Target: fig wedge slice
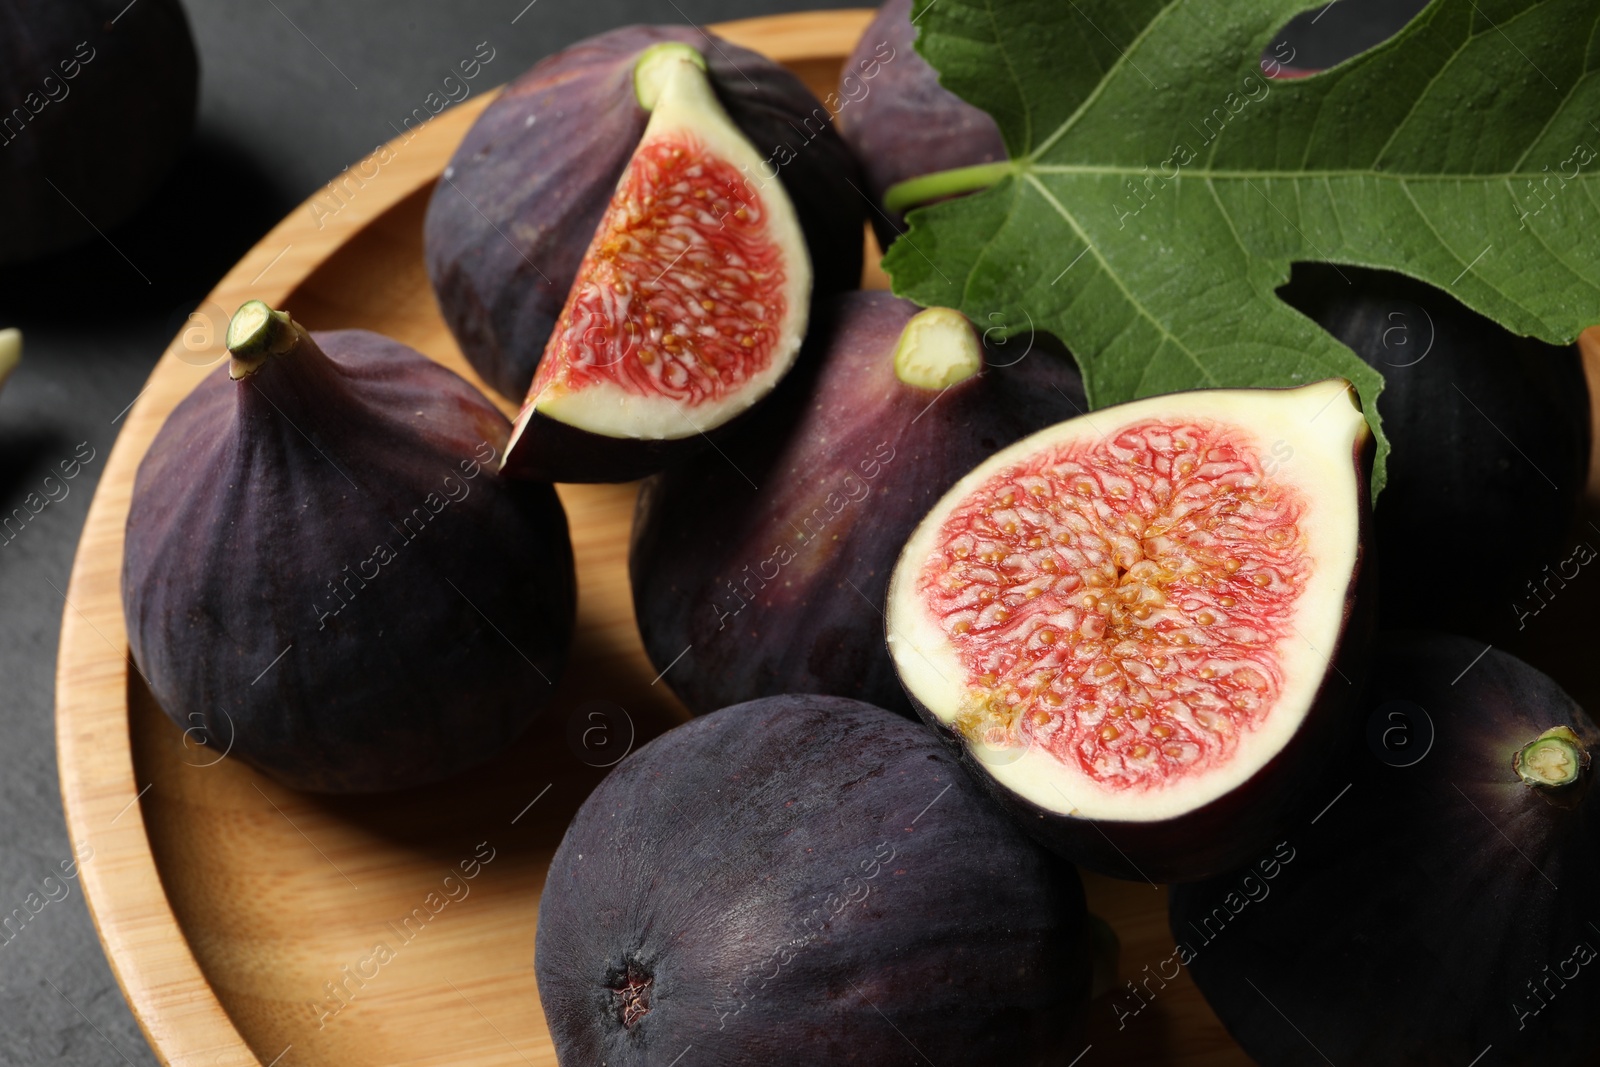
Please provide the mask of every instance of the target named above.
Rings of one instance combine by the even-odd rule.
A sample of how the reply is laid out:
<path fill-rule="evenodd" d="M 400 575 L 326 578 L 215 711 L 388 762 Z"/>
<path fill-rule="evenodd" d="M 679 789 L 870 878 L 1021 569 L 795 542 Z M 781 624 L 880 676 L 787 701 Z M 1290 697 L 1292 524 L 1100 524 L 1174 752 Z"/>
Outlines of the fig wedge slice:
<path fill-rule="evenodd" d="M 717 100 L 700 53 L 688 45 L 667 41 L 645 50 L 634 69 L 635 94 L 652 116 L 590 244 L 519 413 L 506 461 L 508 471 L 547 481 L 626 481 L 660 470 L 674 457 L 701 447 L 703 435 L 729 422 L 769 393 L 795 362 L 806 327 L 812 283 L 811 264 L 795 209 L 780 183 L 754 184 L 744 176 L 764 161 Z"/>
<path fill-rule="evenodd" d="M 1207 390 L 1147 398 L 1066 421 L 1001 450 L 955 484 L 912 534 L 891 578 L 886 616 L 889 647 L 902 683 L 922 716 L 962 750 L 981 778 L 1040 838 L 1074 861 L 1115 876 L 1164 882 L 1201 878 L 1255 855 L 1289 817 L 1337 745 L 1357 692 L 1368 624 L 1357 611 L 1368 517 L 1366 484 L 1370 435 L 1347 382 L 1332 380 L 1294 389 Z"/>

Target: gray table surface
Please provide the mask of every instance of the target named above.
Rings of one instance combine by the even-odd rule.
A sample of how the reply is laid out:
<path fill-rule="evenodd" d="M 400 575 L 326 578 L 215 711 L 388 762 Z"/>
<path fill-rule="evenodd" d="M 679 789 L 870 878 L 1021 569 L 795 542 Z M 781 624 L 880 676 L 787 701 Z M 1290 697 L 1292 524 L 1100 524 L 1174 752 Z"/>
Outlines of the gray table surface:
<path fill-rule="evenodd" d="M 9 513 L 63 460 L 94 453 L 67 491 L 0 549 L 0 915 L 18 907 L 71 853 L 61 812 L 54 744 L 54 668 L 64 592 L 89 501 L 125 411 L 184 316 L 265 231 L 347 164 L 393 136 L 393 128 L 481 41 L 496 49 L 484 85 L 508 80 L 538 59 L 586 36 L 629 22 L 707 22 L 812 7 L 854 6 L 799 0 L 425 0 L 185 0 L 204 69 L 198 131 L 162 192 L 139 216 L 92 245 L 44 263 L 0 271 L 0 325 L 24 328 L 25 360 L 0 398 L 0 514 Z M 86 1066 L 156 1063 L 109 970 L 75 880 L 0 950 L 0 1064 L 68 1063 Z M 1337 0 L 1298 19 L 1286 33 L 1304 66 L 1325 65 L 1392 32 L 1421 6 L 1421 0 Z"/>

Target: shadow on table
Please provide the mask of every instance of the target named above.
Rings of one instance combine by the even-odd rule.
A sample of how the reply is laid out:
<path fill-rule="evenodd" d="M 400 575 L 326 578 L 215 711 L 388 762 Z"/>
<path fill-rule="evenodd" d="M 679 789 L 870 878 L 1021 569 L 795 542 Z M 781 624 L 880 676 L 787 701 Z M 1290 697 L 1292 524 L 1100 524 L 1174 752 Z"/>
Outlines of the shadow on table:
<path fill-rule="evenodd" d="M 223 138 L 202 129 L 192 138 L 161 188 L 131 219 L 74 248 L 40 260 L 0 268 L 0 292 L 5 293 L 9 325 L 55 327 L 81 324 L 101 328 L 112 315 L 170 313 L 175 322 L 203 298 L 221 276 L 296 203 L 293 197 L 276 187 L 241 150 Z"/>

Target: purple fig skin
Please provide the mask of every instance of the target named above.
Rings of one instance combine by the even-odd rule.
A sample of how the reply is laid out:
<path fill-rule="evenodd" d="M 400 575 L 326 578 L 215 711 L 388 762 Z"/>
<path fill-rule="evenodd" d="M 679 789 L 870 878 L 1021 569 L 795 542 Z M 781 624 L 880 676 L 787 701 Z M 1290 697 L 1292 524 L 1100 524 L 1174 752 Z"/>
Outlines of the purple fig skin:
<path fill-rule="evenodd" d="M 937 72 L 913 47 L 918 32 L 909 19 L 913 0 L 885 0 L 845 63 L 838 91 L 840 132 L 865 171 L 866 189 L 876 209 L 868 214 L 881 248 L 886 248 L 905 227 L 904 216 L 882 209 L 884 191 L 901 181 L 956 168 L 1007 160 L 1008 154 L 998 126 L 988 113 L 970 104 L 940 85 Z"/>
<path fill-rule="evenodd" d="M 563 508 L 550 485 L 505 482 L 494 471 L 510 430 L 506 419 L 465 380 L 400 343 L 365 330 L 311 334 L 319 349 L 304 343 L 238 382 L 221 366 L 175 408 L 138 469 L 127 526 L 122 594 L 133 659 L 168 716 L 220 752 L 226 750 L 295 789 L 332 793 L 374 792 L 438 781 L 497 754 L 528 725 L 548 696 L 565 660 L 575 615 L 575 576 Z"/>
<path fill-rule="evenodd" d="M 902 330 L 920 308 L 884 292 L 853 292 L 824 307 L 807 341 L 806 362 L 760 420 L 713 451 L 644 483 L 636 513 L 629 567 L 639 628 L 651 660 L 690 710 L 700 714 L 743 700 L 789 692 L 824 693 L 864 700 L 908 714 L 911 710 L 883 641 L 882 605 L 891 571 L 904 542 L 925 513 L 960 476 L 1001 446 L 1086 410 L 1081 380 L 1068 355 L 1046 337 L 1012 339 L 988 349 L 989 369 L 941 392 L 906 386 L 894 373 L 893 354 Z"/>
<path fill-rule="evenodd" d="M 775 169 L 796 210 L 813 264 L 815 294 L 843 291 L 858 284 L 862 267 L 864 211 L 858 166 L 822 106 L 795 76 L 766 58 L 690 27 L 636 25 L 594 36 L 542 61 L 509 85 L 469 129 L 431 199 L 425 222 L 425 261 L 445 319 L 471 365 L 492 387 L 513 400 L 522 400 L 581 262 L 649 118 L 634 96 L 633 67 L 640 53 L 653 44 L 675 40 L 702 51 L 716 95 L 736 125 Z M 751 174 L 756 189 L 771 175 Z"/>
<path fill-rule="evenodd" d="M 1190 948 L 1192 977 L 1225 1026 L 1255 1062 L 1272 1067 L 1333 1063 L 1415 1067 L 1469 1063 L 1492 1045 L 1487 1061 L 1554 1067 L 1591 1063 L 1600 1037 L 1600 975 L 1595 968 L 1595 901 L 1600 895 L 1600 809 L 1591 766 L 1578 784 L 1553 792 L 1521 782 L 1512 762 L 1518 750 L 1552 727 L 1568 727 L 1592 756 L 1600 749 L 1600 729 L 1547 675 L 1478 640 L 1425 632 L 1381 633 L 1362 726 L 1369 739 L 1342 763 L 1311 815 L 1283 835 L 1291 861 L 1241 870 L 1172 892 L 1170 915 L 1173 938 Z"/>
<path fill-rule="evenodd" d="M 96 238 L 95 226 L 107 231 L 130 216 L 154 193 L 174 163 L 194 125 L 199 79 L 198 61 L 187 20 L 179 0 L 147 0 L 131 6 L 124 0 L 23 0 L 0 6 L 0 178 L 0 264 L 22 262 Z"/>
<path fill-rule="evenodd" d="M 1357 711 L 1376 633 L 1377 569 L 1370 549 L 1372 524 L 1368 486 L 1374 447 L 1369 436 L 1351 457 L 1358 473 L 1359 551 L 1342 607 L 1342 625 L 1336 646 L 1324 651 L 1330 666 L 1299 729 L 1283 748 L 1241 785 L 1201 807 L 1172 818 L 1152 821 L 1090 820 L 1045 809 L 997 783 L 965 739 L 912 696 L 911 702 L 922 719 L 959 754 L 964 764 L 1034 839 L 1077 865 L 1116 878 L 1155 884 L 1197 881 L 1234 868 L 1263 853 L 1279 833 L 1322 795 L 1319 790 L 1347 747 L 1352 717 Z"/>
<path fill-rule="evenodd" d="M 1026 840 L 925 730 L 880 708 L 840 698 L 784 695 L 744 704 L 680 725 L 624 760 L 583 803 L 552 860 L 540 905 L 534 969 L 558 1060 L 565 1067 L 665 1065 L 691 1044 L 696 1065 L 803 1064 L 924 1065 L 923 1050 L 942 1067 L 1063 1067 L 1081 1050 L 1074 1033 L 1089 994 L 1090 959 L 1082 888 L 1072 868 Z"/>

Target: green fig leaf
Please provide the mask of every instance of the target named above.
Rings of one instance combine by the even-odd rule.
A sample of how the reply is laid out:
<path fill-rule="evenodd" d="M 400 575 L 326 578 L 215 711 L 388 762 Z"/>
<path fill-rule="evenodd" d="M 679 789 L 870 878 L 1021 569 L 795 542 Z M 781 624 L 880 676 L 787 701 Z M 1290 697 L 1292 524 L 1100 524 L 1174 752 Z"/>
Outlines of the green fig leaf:
<path fill-rule="evenodd" d="M 1292 79 L 1263 76 L 1294 57 L 1272 43 L 1306 0 L 917 0 L 918 48 L 951 90 L 996 117 L 1012 158 L 999 180 L 976 194 L 917 210 L 884 259 L 897 293 L 925 305 L 950 305 L 1010 336 L 1034 328 L 1054 333 L 1074 351 L 1093 406 L 1200 387 L 1291 386 L 1338 375 L 1354 383 L 1379 445 L 1372 492 L 1380 490 L 1388 447 L 1375 409 L 1382 375 L 1275 295 L 1297 260 L 1391 269 L 1425 280 L 1517 333 L 1568 344 L 1600 317 L 1600 7 L 1591 0 L 1435 0 L 1392 40 L 1323 73 Z"/>

